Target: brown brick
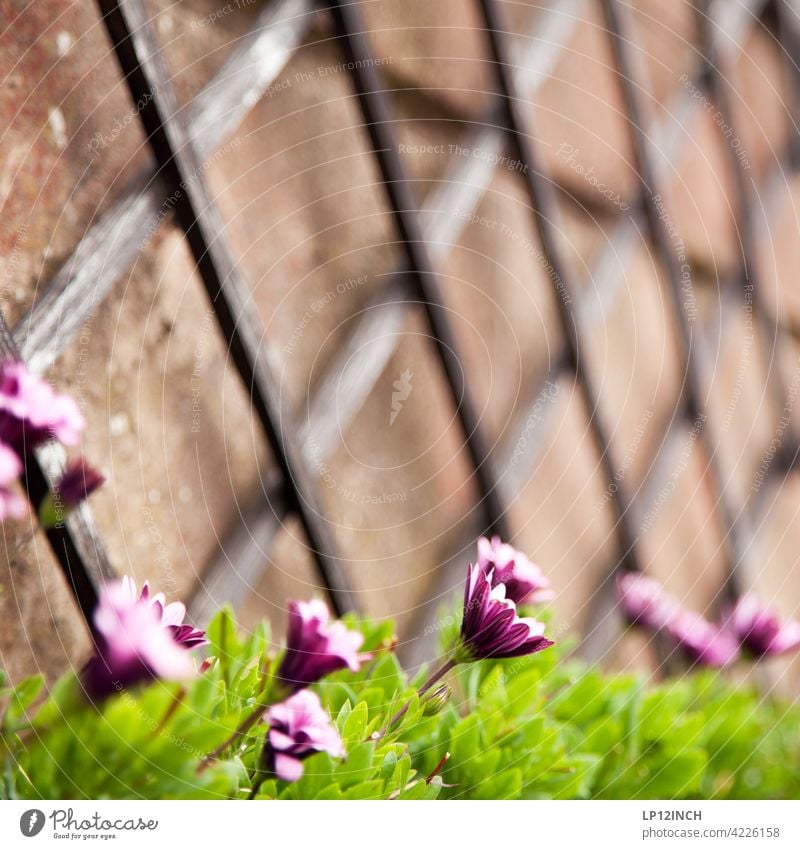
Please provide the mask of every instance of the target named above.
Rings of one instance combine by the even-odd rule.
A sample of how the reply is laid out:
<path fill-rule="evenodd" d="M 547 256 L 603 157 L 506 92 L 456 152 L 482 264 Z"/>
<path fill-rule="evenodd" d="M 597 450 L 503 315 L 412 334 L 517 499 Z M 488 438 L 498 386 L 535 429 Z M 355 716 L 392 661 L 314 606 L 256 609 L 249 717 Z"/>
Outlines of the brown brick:
<path fill-rule="evenodd" d="M 713 504 L 707 482 L 704 476 L 707 460 L 699 440 L 692 441 L 687 428 L 682 437 L 675 465 L 656 497 L 653 521 L 647 517 L 642 540 L 642 550 L 644 563 L 649 573 L 663 582 L 667 589 L 688 606 L 702 612 L 710 613 L 721 601 L 719 593 L 727 568 L 720 542 L 720 528 L 712 512 Z"/>
<path fill-rule="evenodd" d="M 745 167 L 744 175 L 747 186 L 754 180 L 763 180 L 772 169 L 785 167 L 784 149 L 789 135 L 789 120 L 786 109 L 791 108 L 791 97 L 786 89 L 785 82 L 787 70 L 780 49 L 775 43 L 774 36 L 759 25 L 754 25 L 736 55 L 730 76 L 734 91 L 731 98 L 733 113 L 729 121 L 733 134 L 728 144 L 736 145 L 739 140 L 752 171 Z"/>
<path fill-rule="evenodd" d="M 175 4 L 169 0 L 145 0 L 144 4 L 149 14 L 149 21 L 161 46 L 161 55 L 170 74 L 170 82 L 181 106 L 186 105 L 208 81 L 223 63 L 240 38 L 256 25 L 257 16 L 264 6 L 259 0 L 191 0 Z"/>
<path fill-rule="evenodd" d="M 576 26 L 566 50 L 562 52 L 552 74 L 544 83 L 534 99 L 535 109 L 531 111 L 529 131 L 538 143 L 544 169 L 550 176 L 581 196 L 595 194 L 598 203 L 604 202 L 600 189 L 628 203 L 638 188 L 637 178 L 633 168 L 629 132 L 607 32 L 599 12 L 599 4 L 591 3 Z"/>
<path fill-rule="evenodd" d="M 669 194 L 665 196 L 666 208 L 685 243 L 686 252 L 696 272 L 704 268 L 719 277 L 732 274 L 741 259 L 734 221 L 735 196 L 721 134 L 713 118 L 714 112 L 697 105 L 686 125 L 679 152 L 664 184 Z"/>
<path fill-rule="evenodd" d="M 695 12 L 690 0 L 676 0 L 670 3 L 664 3 L 659 0 L 638 0 L 633 4 L 633 11 L 631 15 L 632 31 L 638 52 L 637 62 L 643 62 L 648 75 L 651 95 L 660 103 L 667 105 L 680 85 L 679 78 L 684 73 L 691 77 L 696 76 L 700 58 L 693 45 L 695 38 Z"/>
<path fill-rule="evenodd" d="M 800 223 L 800 212 L 797 205 L 800 200 L 800 180 L 787 174 L 785 179 L 776 180 L 771 187 L 771 194 L 765 196 L 771 203 L 767 211 L 756 209 L 757 235 L 756 244 L 758 252 L 756 269 L 760 295 L 769 311 L 784 327 L 792 328 L 795 333 L 800 329 L 800 289 L 796 284 L 796 270 L 800 265 L 800 244 L 796 238 Z"/>
<path fill-rule="evenodd" d="M 55 366 L 51 376 L 59 388 L 72 393 L 82 407 L 88 423 L 81 451 L 108 476 L 108 482 L 90 501 L 116 569 L 141 581 L 149 579 L 173 596 L 185 596 L 201 573 L 241 500 L 256 485 L 259 468 L 266 462 L 263 437 L 252 422 L 248 401 L 215 325 L 201 284 L 194 274 L 185 241 L 171 226 L 149 247 L 131 274 L 118 286 Z"/>
<path fill-rule="evenodd" d="M 612 456 L 623 487 L 632 491 L 648 467 L 678 403 L 683 375 L 683 364 L 677 349 L 676 324 L 669 291 L 654 257 L 644 247 L 636 247 L 621 256 L 617 276 L 611 275 L 596 285 L 609 287 L 617 293 L 608 306 L 604 306 L 603 293 L 591 291 L 584 296 L 592 323 L 584 321 L 582 357 L 600 394 L 600 414 L 613 440 Z"/>
<path fill-rule="evenodd" d="M 375 55 L 388 61 L 388 65 L 381 69 L 399 86 L 408 85 L 446 104 L 454 112 L 472 117 L 482 114 L 488 100 L 485 94 L 494 90 L 493 70 L 487 62 L 487 46 L 476 4 L 470 0 L 443 0 L 437 3 L 414 0 L 400 4 L 385 0 L 362 4 L 362 12 Z"/>
<path fill-rule="evenodd" d="M 550 579 L 557 595 L 558 633 L 573 632 L 581 627 L 588 613 L 587 602 L 600 582 L 604 579 L 616 553 L 610 503 L 604 500 L 605 480 L 587 423 L 584 406 L 574 382 L 566 378 L 561 381 L 549 425 L 540 438 L 545 440 L 545 450 L 524 488 L 520 491 L 511 508 L 512 523 L 518 534 L 514 541 L 539 564 Z"/>
<path fill-rule="evenodd" d="M 0 557 L 0 667 L 14 683 L 29 675 L 42 674 L 49 681 L 83 662 L 89 651 L 88 633 L 73 601 L 65 579 L 55 561 L 43 533 L 34 529 L 33 519 L 21 519 L 0 527 L 3 538 L 3 551 Z"/>
<path fill-rule="evenodd" d="M 12 324 L 70 252 L 95 217 L 117 196 L 123 183 L 141 165 L 143 133 L 92 4 L 73 4 L 60 11 L 56 24 L 50 4 L 35 4 L 19 10 L 13 25 L 0 36 L 0 50 L 6 71 L 0 97 L 0 116 L 3 128 L 3 163 L 0 169 L 0 202 L 3 208 L 3 227 L 0 236 L 0 253 L 5 259 L 2 281 L 3 311 Z"/>

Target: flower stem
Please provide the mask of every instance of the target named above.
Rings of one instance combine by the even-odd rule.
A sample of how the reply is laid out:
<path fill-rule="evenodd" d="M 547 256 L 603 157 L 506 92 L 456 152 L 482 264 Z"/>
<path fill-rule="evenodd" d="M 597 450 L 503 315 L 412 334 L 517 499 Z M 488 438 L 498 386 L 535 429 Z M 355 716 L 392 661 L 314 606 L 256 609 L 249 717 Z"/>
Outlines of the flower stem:
<path fill-rule="evenodd" d="M 266 774 L 263 770 L 257 769 L 252 780 L 252 786 L 247 798 L 251 800 L 255 799 L 258 791 L 266 778 Z"/>
<path fill-rule="evenodd" d="M 445 675 L 457 665 L 457 661 L 451 658 L 439 669 L 428 678 L 418 690 L 418 696 L 422 696 L 430 689 Z M 410 699 L 390 720 L 378 734 L 373 736 L 373 740 L 377 741 L 383 738 L 390 729 L 405 716 L 411 704 Z"/>
<path fill-rule="evenodd" d="M 422 695 L 430 689 L 445 675 L 458 664 L 455 659 L 450 659 L 436 672 L 432 674 L 420 688 L 418 691 L 418 695 Z"/>
<path fill-rule="evenodd" d="M 210 764 L 215 759 L 227 748 L 238 740 L 237 739 L 248 731 L 263 715 L 266 710 L 270 707 L 270 703 L 260 703 L 255 710 L 244 719 L 230 736 L 213 750 L 205 756 L 198 766 L 197 771 L 198 774 L 202 773 Z"/>
<path fill-rule="evenodd" d="M 444 756 L 441 759 L 437 765 L 431 773 L 425 778 L 425 783 L 429 785 L 432 781 L 441 771 L 444 767 L 451 756 L 451 752 L 445 752 Z"/>

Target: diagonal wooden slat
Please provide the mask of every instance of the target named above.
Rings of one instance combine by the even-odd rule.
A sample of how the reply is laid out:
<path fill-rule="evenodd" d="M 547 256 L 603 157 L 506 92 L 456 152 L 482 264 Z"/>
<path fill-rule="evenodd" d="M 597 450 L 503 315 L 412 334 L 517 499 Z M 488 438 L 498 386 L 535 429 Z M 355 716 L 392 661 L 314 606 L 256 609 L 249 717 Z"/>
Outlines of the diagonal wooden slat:
<path fill-rule="evenodd" d="M 485 438 L 479 415 L 459 356 L 457 340 L 447 313 L 445 301 L 418 217 L 418 205 L 399 153 L 392 106 L 374 63 L 372 48 L 362 20 L 359 5 L 342 0 L 330 0 L 329 5 L 340 42 L 350 69 L 358 103 L 383 177 L 383 183 L 395 226 L 401 241 L 411 289 L 421 304 L 461 427 L 466 448 L 472 462 L 481 505 L 486 515 L 487 532 L 508 537 L 505 507 L 499 493 L 489 446 Z"/>
<path fill-rule="evenodd" d="M 218 211 L 210 198 L 202 178 L 202 164 L 181 121 L 157 39 L 141 0 L 98 0 L 106 26 L 134 102 L 144 104 L 140 116 L 159 167 L 159 172 L 169 187 L 177 221 L 183 229 L 196 266 L 229 347 L 230 356 L 244 384 L 269 443 L 292 509 L 298 513 L 312 554 L 332 604 L 337 612 L 356 608 L 356 598 L 347 585 L 331 530 L 318 502 L 318 496 L 291 424 L 285 426 L 278 381 L 273 373 L 248 284 L 242 276 L 225 239 L 225 229 Z M 155 96 L 146 97 L 147 92 L 158 92 Z"/>
<path fill-rule="evenodd" d="M 84 504 L 67 517 L 63 524 L 44 531 L 53 552 L 87 624 L 91 629 L 92 615 L 97 602 L 98 589 L 104 581 L 113 577 L 115 573 L 95 528 L 88 507 Z M 38 507 L 52 488 L 52 482 L 63 472 L 65 465 L 64 447 L 52 442 L 26 456 L 22 482 L 33 511 L 38 511 Z M 22 359 L 4 318 L 0 315 L 0 360 Z"/>
<path fill-rule="evenodd" d="M 712 5 L 705 0 L 694 8 L 699 35 L 698 47 L 703 63 L 703 71 L 700 76 L 712 103 L 717 106 L 720 120 L 714 122 L 722 136 L 726 168 L 734 189 L 742 267 L 742 275 L 739 284 L 743 300 L 755 317 L 757 341 L 760 345 L 767 372 L 765 389 L 770 403 L 779 411 L 783 408 L 788 380 L 783 370 L 778 323 L 772 320 L 763 301 L 764 286 L 759 273 L 755 215 L 748 214 L 748 210 L 758 205 L 759 199 L 753 195 L 734 147 L 725 137 L 726 129 L 737 127 L 736 113 L 729 89 L 736 77 L 734 57 L 722 50 L 713 35 L 716 25 L 710 14 Z M 778 0 L 770 0 L 766 10 L 785 9 L 784 4 Z M 796 140 L 791 140 L 790 149 L 795 152 Z M 797 442 L 797 434 L 792 431 L 792 441 Z M 796 425 L 790 424 L 791 431 L 796 430 Z"/>
<path fill-rule="evenodd" d="M 509 31 L 503 8 L 496 0 L 480 0 L 479 4 L 484 22 L 499 93 L 504 127 L 508 132 L 515 158 L 525 164 L 521 177 L 530 205 L 558 311 L 559 322 L 570 370 L 574 375 L 587 412 L 589 430 L 592 436 L 602 471 L 609 483 L 615 512 L 615 527 L 620 563 L 625 569 L 640 569 L 636 538 L 627 513 L 628 502 L 620 482 L 614 486 L 617 464 L 612 456 L 613 447 L 600 404 L 600 395 L 582 355 L 581 334 L 585 330 L 578 325 L 574 306 L 579 290 L 575 287 L 559 236 L 558 206 L 552 183 L 542 168 L 528 117 L 523 110 L 513 75 L 509 72 L 503 41 Z"/>

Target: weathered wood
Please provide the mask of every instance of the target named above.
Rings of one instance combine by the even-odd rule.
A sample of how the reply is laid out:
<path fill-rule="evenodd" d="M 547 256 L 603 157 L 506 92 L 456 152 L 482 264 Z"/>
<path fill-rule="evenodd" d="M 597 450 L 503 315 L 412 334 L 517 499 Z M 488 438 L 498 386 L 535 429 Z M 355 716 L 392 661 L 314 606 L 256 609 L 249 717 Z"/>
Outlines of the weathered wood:
<path fill-rule="evenodd" d="M 93 523 L 88 507 L 84 504 L 69 516 L 63 524 L 44 531 L 58 563 L 87 623 L 91 629 L 92 616 L 97 600 L 98 589 L 104 581 L 114 576 L 114 571 Z M 63 472 L 65 465 L 65 451 L 59 443 L 50 443 L 25 456 L 22 483 L 33 511 L 37 512 L 40 504 L 52 489 L 52 482 Z M 20 354 L 2 315 L 0 315 L 0 360 L 20 359 Z"/>

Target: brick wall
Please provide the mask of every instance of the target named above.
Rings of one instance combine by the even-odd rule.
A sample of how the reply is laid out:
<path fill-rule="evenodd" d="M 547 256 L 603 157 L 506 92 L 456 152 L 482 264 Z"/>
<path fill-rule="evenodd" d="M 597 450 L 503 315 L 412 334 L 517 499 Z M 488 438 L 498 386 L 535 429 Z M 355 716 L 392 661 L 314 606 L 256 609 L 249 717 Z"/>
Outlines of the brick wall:
<path fill-rule="evenodd" d="M 673 590 L 700 609 L 714 603 L 726 569 L 703 455 L 689 425 L 678 425 L 661 483 L 647 476 L 677 408 L 685 368 L 662 269 L 644 231 L 628 226 L 638 190 L 629 130 L 599 3 L 528 3 L 509 6 L 518 48 L 534 58 L 561 36 L 565 49 L 535 77 L 525 100 L 543 162 L 558 187 L 558 223 L 581 295 L 582 354 L 601 393 L 600 415 L 611 433 L 620 486 L 652 496 L 637 516 L 644 561 Z M 766 397 L 765 377 L 779 367 L 786 388 L 798 364 L 796 179 L 787 167 L 791 97 L 780 49 L 767 25 L 757 24 L 729 56 L 736 130 L 726 141 L 713 111 L 691 96 L 698 65 L 694 20 L 688 3 L 634 2 L 635 51 L 647 70 L 643 95 L 659 153 L 673 245 L 693 268 L 684 304 L 704 370 L 703 401 L 728 486 L 739 504 L 746 500 L 779 422 Z M 91 502 L 115 566 L 186 598 L 232 533 L 244 527 L 273 464 L 217 330 L 182 235 L 169 217 L 150 235 L 131 233 L 141 250 L 48 370 L 56 384 L 76 394 L 89 422 L 83 452 L 105 470 L 110 482 Z M 264 327 L 264 343 L 279 380 L 288 428 L 308 426 L 309 400 L 324 384 L 325 366 L 342 351 L 400 257 L 399 245 L 342 57 L 324 15 L 310 12 L 305 39 L 204 170 Z M 492 104 L 493 76 L 477 10 L 469 1 L 378 3 L 363 8 L 393 101 L 402 160 L 413 180 L 426 233 L 459 232 L 433 249 L 460 351 L 490 441 L 510 454 L 529 407 L 562 348 L 557 308 L 520 180 L 519 163 L 475 145 L 475 131 Z M 25 318 L 78 245 L 151 161 L 142 130 L 92 3 L 35 3 L 0 2 L 8 27 L 1 36 L 3 157 L 0 169 L 2 292 L 5 317 L 24 340 Z M 397 619 L 405 657 L 418 661 L 431 648 L 415 638 L 435 607 L 460 581 L 461 571 L 437 568 L 474 535 L 476 488 L 425 324 L 414 310 L 388 331 L 398 342 L 358 415 L 341 429 L 330 456 L 309 457 L 326 511 L 348 560 L 345 570 L 367 612 Z M 536 464 L 506 483 L 516 543 L 538 560 L 556 585 L 559 622 L 583 628 L 595 590 L 616 558 L 610 497 L 588 427 L 589 415 L 571 378 L 560 375 L 541 400 L 546 414 Z M 6 524 L 0 568 L 0 663 L 16 677 L 37 667 L 51 676 L 82 657 L 87 639 L 48 547 L 29 520 Z M 262 3 L 158 2 L 147 2 L 183 113 L 266 8 Z M 747 578 L 787 614 L 798 614 L 796 474 L 771 485 L 748 558 Z M 238 608 L 246 625 L 265 615 L 280 625 L 287 597 L 317 592 L 319 582 L 295 521 L 287 521 L 261 557 L 265 567 Z M 757 221 L 760 294 L 780 332 L 780 353 L 765 350 L 731 279 L 742 256 L 737 223 L 744 211 Z M 455 164 L 480 163 L 494 154 L 496 163 L 474 208 L 435 204 Z M 734 141 L 744 157 L 755 208 L 738 210 L 726 147 Z M 363 361 L 352 357 L 324 412 L 333 423 Z M 393 384 L 409 371 L 411 391 L 391 423 Z M 369 361 L 386 343 L 380 334 L 355 352 Z M 629 662 L 632 652 L 622 647 L 616 662 Z"/>

